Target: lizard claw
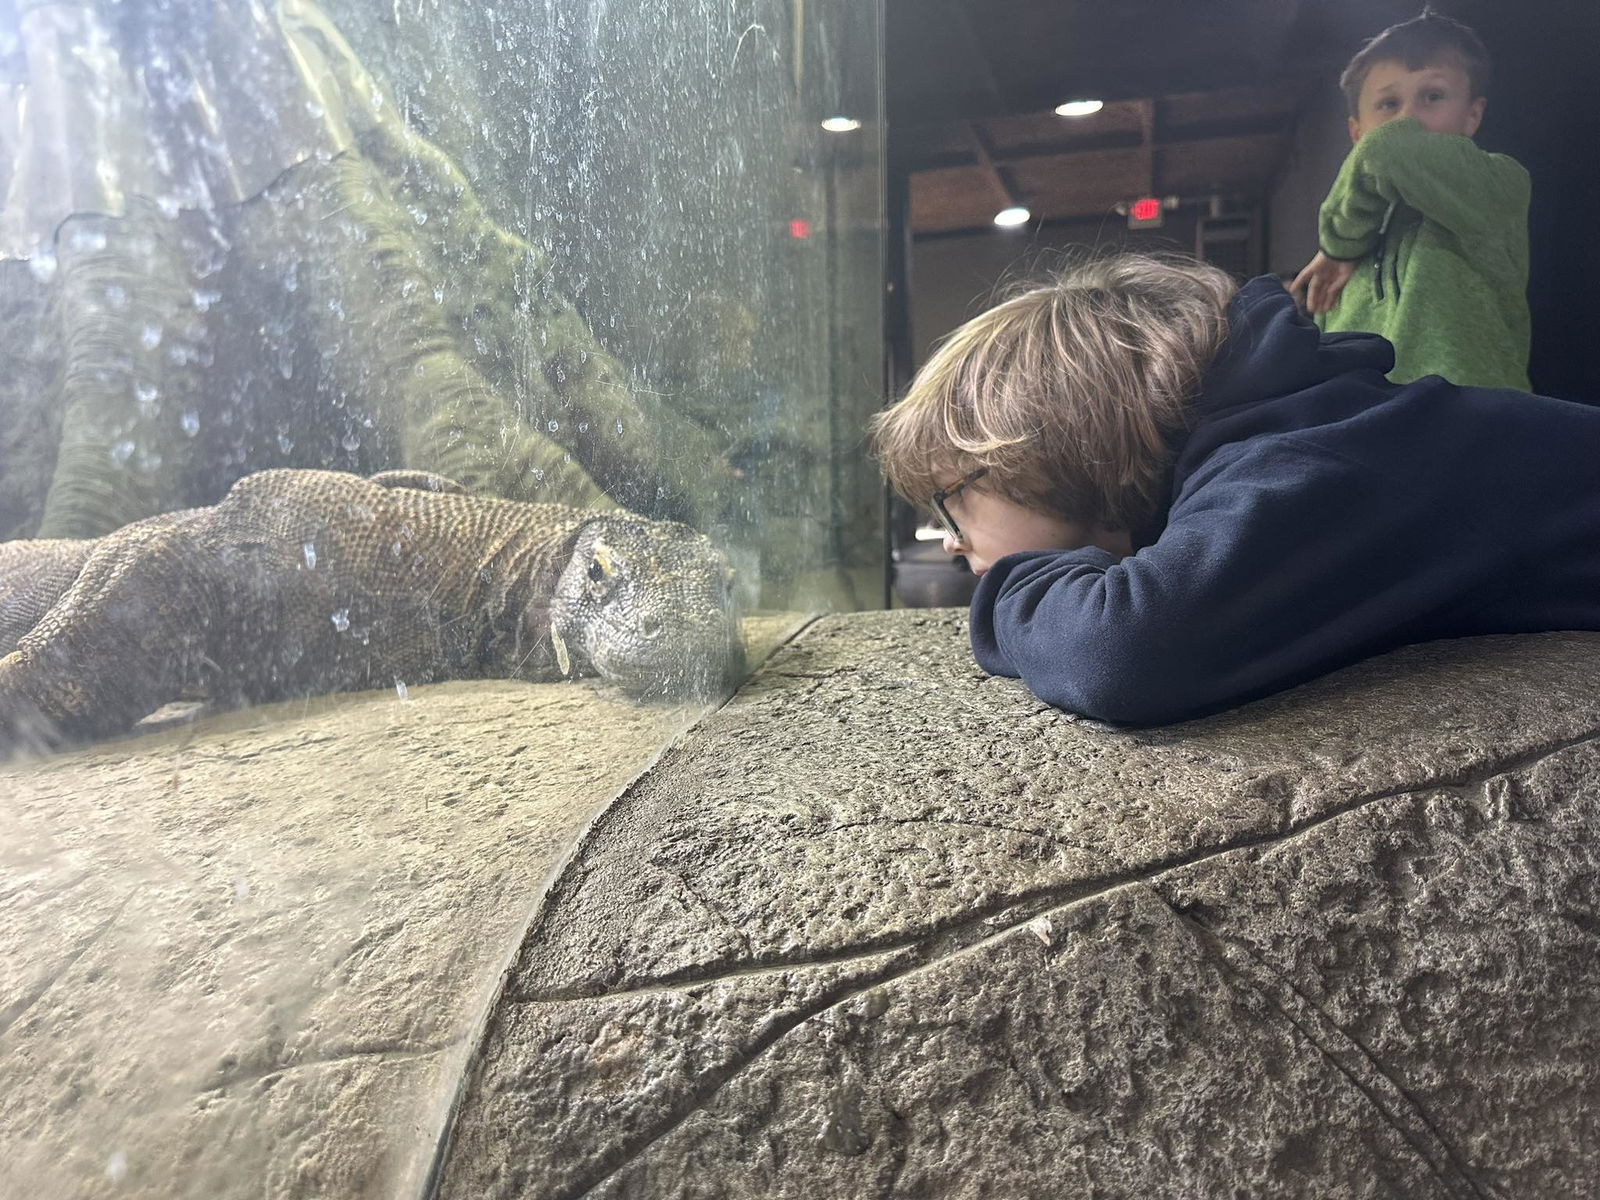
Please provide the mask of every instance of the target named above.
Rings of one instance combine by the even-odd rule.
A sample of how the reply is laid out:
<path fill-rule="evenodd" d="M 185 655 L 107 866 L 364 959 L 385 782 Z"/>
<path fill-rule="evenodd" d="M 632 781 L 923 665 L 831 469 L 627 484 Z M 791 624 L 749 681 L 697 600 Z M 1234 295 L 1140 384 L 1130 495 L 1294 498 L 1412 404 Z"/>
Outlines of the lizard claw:
<path fill-rule="evenodd" d="M 558 667 L 563 677 L 571 677 L 571 661 L 567 646 L 560 633 L 552 626 L 550 630 L 550 636 L 556 654 Z"/>

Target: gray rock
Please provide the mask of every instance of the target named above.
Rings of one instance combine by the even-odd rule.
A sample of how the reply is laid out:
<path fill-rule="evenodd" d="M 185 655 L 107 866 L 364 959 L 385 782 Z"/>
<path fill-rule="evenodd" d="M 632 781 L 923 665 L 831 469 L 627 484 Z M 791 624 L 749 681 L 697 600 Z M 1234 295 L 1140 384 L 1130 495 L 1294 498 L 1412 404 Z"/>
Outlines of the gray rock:
<path fill-rule="evenodd" d="M 642 708 L 581 686 L 472 682 L 274 706 L 0 771 L 0 1197 L 31 1200 L 83 1197 L 398 1197 L 419 1195 L 483 1020 L 542 890 L 584 824 L 691 719 L 683 709 Z"/>
<path fill-rule="evenodd" d="M 475 1064 L 442 1170 L 442 1197 L 1533 1196 L 1585 1194 L 1600 1171 L 1597 838 L 1600 635 L 1478 639 L 1412 648 L 1232 713 L 1159 730 L 1122 731 L 1050 711 L 1013 681 L 987 679 L 971 665 L 960 614 L 898 612 L 822 620 L 774 658 L 730 705 L 706 720 L 598 820 L 545 900 Z"/>
<path fill-rule="evenodd" d="M 1600 1172 L 1600 811 L 1600 634 L 1489 638 L 1414 647 L 1237 711 L 1160 730 L 1121 730 L 1060 714 L 972 665 L 962 613 L 869 613 L 818 621 L 628 783 L 687 717 L 617 706 L 580 688 L 469 684 L 224 719 L 2 773 L 0 874 L 0 1195 L 503 1197 L 1526 1197 L 1588 1194 Z"/>

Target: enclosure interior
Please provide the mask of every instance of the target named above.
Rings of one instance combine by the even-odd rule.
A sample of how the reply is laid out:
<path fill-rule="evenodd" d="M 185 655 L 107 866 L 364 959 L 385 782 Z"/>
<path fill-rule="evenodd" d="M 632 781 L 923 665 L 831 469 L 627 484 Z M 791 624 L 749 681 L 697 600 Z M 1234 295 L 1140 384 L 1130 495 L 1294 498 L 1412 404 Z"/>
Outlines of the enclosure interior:
<path fill-rule="evenodd" d="M 653 3 L 570 0 L 483 5 L 361 0 L 152 1 L 0 8 L 1 307 L 6 369 L 0 380 L 0 539 L 98 536 L 141 517 L 216 502 L 240 476 L 272 467 L 432 471 L 482 495 L 638 512 L 691 523 L 727 551 L 744 609 L 806 612 L 881 602 L 881 491 L 860 450 L 863 422 L 881 401 L 879 19 L 876 5 L 831 0 Z"/>

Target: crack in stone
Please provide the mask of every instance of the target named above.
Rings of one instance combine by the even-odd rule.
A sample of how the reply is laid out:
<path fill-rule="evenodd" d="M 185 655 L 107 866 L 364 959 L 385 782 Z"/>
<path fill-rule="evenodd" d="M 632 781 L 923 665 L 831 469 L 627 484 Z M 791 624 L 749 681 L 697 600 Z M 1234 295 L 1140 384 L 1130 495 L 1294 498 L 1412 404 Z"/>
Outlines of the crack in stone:
<path fill-rule="evenodd" d="M 121 916 L 138 892 L 137 887 L 127 895 L 112 914 L 81 940 L 57 966 L 13 1003 L 0 1011 L 0 1040 L 4 1039 L 16 1022 L 44 996 L 82 957 L 96 943 L 103 937 Z"/>
<path fill-rule="evenodd" d="M 1494 1194 L 1472 1175 L 1467 1158 L 1442 1132 L 1421 1103 L 1380 1064 L 1372 1052 L 1289 979 L 1271 967 L 1240 940 L 1228 937 L 1176 909 L 1158 893 L 1152 894 L 1209 949 L 1221 969 L 1239 985 L 1253 990 L 1310 1044 L 1328 1064 L 1345 1076 L 1389 1127 L 1415 1150 L 1449 1193 L 1485 1200 Z"/>
<path fill-rule="evenodd" d="M 1071 895 L 1072 889 L 1047 889 L 988 915 L 901 945 L 899 949 L 875 952 L 912 961 L 885 963 L 883 973 L 840 981 L 812 1003 L 771 1024 L 735 1059 L 699 1079 L 684 1104 L 625 1144 L 603 1154 L 596 1166 L 571 1188 L 552 1191 L 553 1200 L 577 1200 L 592 1193 L 708 1106 L 724 1089 L 786 1036 L 807 1022 L 873 988 L 890 984 L 903 984 L 955 960 L 979 952 L 1014 933 L 1042 913 L 1067 908 L 1107 896 L 1121 887 L 1147 885 L 1161 875 L 1224 855 L 1296 839 L 1327 822 L 1387 799 L 1474 785 L 1529 766 L 1574 747 L 1600 740 L 1600 732 L 1593 731 L 1542 746 L 1472 772 L 1362 795 L 1280 833 L 1240 839 L 1230 845 L 1172 859 Z M 1266 998 L 1362 1092 L 1447 1184 L 1455 1177 L 1477 1197 L 1489 1195 L 1459 1164 L 1458 1156 L 1411 1098 L 1336 1024 L 1301 995 L 1300 999 L 1362 1056 L 1377 1075 L 1393 1088 L 1432 1136 L 1430 1140 L 1452 1170 L 1447 1176 L 1436 1158 L 1396 1123 L 1367 1086 L 1269 994 Z M 682 991 L 688 986 L 715 985 L 756 972 L 726 973 L 654 988 L 583 996 L 587 999 L 607 999 L 646 991 Z M 964 936 L 983 923 L 992 924 L 1003 914 L 1006 920 L 994 933 L 963 944 Z M 795 963 L 767 964 L 762 973 L 825 965 L 814 959 Z M 851 958 L 874 957 L 857 947 Z"/>
<path fill-rule="evenodd" d="M 520 996 L 519 1002 L 544 1004 L 627 996 L 644 992 L 675 991 L 765 973 L 847 963 L 853 960 L 906 951 L 929 951 L 933 946 L 978 927 L 1003 922 L 1002 935 L 1049 910 L 1092 900 L 1131 884 L 1148 883 L 1164 875 L 1242 851 L 1290 843 L 1329 822 L 1390 799 L 1482 785 L 1495 778 L 1525 768 L 1577 746 L 1600 742 L 1600 731 L 1591 731 L 1532 749 L 1499 763 L 1484 765 L 1476 770 L 1357 796 L 1305 820 L 1270 832 L 1241 836 L 1223 844 L 1159 859 L 1134 870 L 1023 891 L 995 906 L 928 929 L 914 937 L 857 942 L 834 953 L 803 958 L 769 957 L 754 960 L 747 967 L 702 974 L 692 967 L 666 973 L 633 987 L 607 991 L 578 986 L 537 991 Z"/>
<path fill-rule="evenodd" d="M 551 1189 L 550 1200 L 576 1200 L 589 1195 L 642 1156 L 705 1108 L 731 1083 L 787 1035 L 816 1016 L 845 1002 L 879 984 L 882 979 L 842 979 L 811 1004 L 767 1025 L 743 1053 L 697 1080 L 684 1103 L 625 1144 L 602 1153 L 594 1167 L 569 1188 Z"/>

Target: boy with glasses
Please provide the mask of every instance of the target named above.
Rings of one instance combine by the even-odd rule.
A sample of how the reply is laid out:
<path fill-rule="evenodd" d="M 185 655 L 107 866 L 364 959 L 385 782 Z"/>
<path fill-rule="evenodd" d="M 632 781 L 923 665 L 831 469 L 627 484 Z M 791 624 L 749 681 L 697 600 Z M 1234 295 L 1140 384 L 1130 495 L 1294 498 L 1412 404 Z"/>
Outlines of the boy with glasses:
<path fill-rule="evenodd" d="M 1238 288 L 1223 272 L 1200 263 L 1122 256 L 1087 264 L 1008 300 L 954 332 L 913 381 L 906 397 L 874 420 L 874 449 L 892 485 L 912 503 L 930 507 L 945 530 L 945 550 L 964 555 L 981 579 L 970 610 L 972 646 L 984 670 L 1020 678 L 1046 702 L 1102 719 L 1139 724 L 1170 722 L 1253 699 L 1405 643 L 1476 634 L 1600 627 L 1600 408 L 1516 392 L 1458 387 L 1434 376 L 1402 386 L 1387 381 L 1394 350 L 1376 334 L 1321 334 L 1275 278 L 1263 277 Z"/>

